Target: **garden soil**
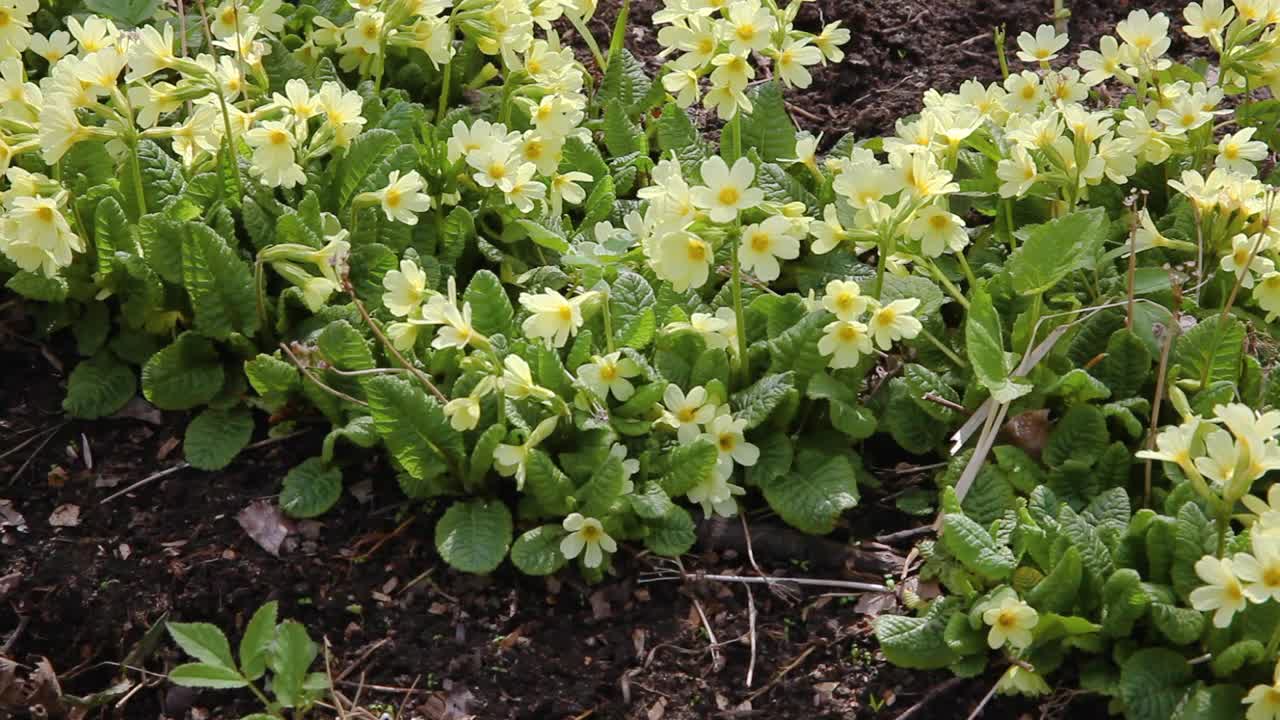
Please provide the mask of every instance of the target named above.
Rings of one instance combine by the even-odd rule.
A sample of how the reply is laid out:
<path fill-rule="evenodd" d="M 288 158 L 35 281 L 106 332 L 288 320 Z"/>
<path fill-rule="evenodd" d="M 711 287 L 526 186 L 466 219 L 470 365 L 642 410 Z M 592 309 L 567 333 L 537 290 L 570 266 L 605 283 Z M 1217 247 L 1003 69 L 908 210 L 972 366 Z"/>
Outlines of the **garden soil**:
<path fill-rule="evenodd" d="M 281 522 L 269 504 L 288 468 L 320 451 L 322 429 L 247 451 L 229 469 L 213 473 L 182 469 L 113 499 L 121 490 L 181 462 L 182 413 L 159 413 L 139 401 L 124 416 L 92 422 L 67 421 L 59 407 L 74 349 L 40 345 L 13 306 L 0 313 L 0 717 L 235 718 L 255 709 L 234 691 L 193 692 L 167 685 L 161 674 L 184 659 L 152 630 L 165 620 L 214 622 L 236 638 L 254 609 L 267 600 L 279 600 L 282 616 L 302 620 L 325 645 L 329 671 L 344 695 L 366 709 L 434 720 L 574 720 L 734 718 L 966 718 L 985 696 L 1001 669 L 967 680 L 892 668 L 878 654 L 869 624 L 877 612 L 899 610 L 892 595 L 844 596 L 839 588 L 797 588 L 698 581 L 698 573 L 905 581 L 926 597 L 933 588 L 914 585 L 910 540 L 866 540 L 921 524 L 894 511 L 893 497 L 927 478 L 891 467 L 878 474 L 882 487 L 865 490 L 861 508 L 830 539 L 807 538 L 782 527 L 775 517 L 703 526 L 699 545 L 684 564 L 691 578 L 642 583 L 653 573 L 673 574 L 654 558 L 623 549 L 613 578 L 589 588 L 568 573 L 557 579 L 528 578 L 506 568 L 489 578 L 450 572 L 433 550 L 434 508 L 408 512 L 388 467 L 375 461 L 345 470 L 347 491 L 337 508 L 316 521 Z M 1051 2 L 1006 0 L 822 0 L 805 5 L 799 24 L 810 29 L 839 18 L 853 33 L 844 64 L 817 71 L 812 88 L 788 95 L 797 125 L 833 140 L 848 131 L 864 137 L 892 131 L 892 119 L 918 111 L 921 93 L 928 88 L 951 89 L 967 78 L 998 78 L 989 32 L 1006 22 L 1010 38 L 1043 22 Z M 1082 1 L 1073 3 L 1072 40 L 1092 45 L 1131 9 L 1163 10 L 1178 20 L 1181 2 Z M 995 698 L 983 711 L 984 718 L 1079 717 L 1100 712 L 1099 705 L 1063 693 L 1040 705 Z M 654 57 L 653 0 L 632 5 L 628 44 L 638 57 Z M 618 5 L 605 0 L 593 25 L 604 38 Z M 58 696 L 85 698 L 104 691 L 86 709 Z M 1189 51 L 1175 30 L 1173 53 Z"/>

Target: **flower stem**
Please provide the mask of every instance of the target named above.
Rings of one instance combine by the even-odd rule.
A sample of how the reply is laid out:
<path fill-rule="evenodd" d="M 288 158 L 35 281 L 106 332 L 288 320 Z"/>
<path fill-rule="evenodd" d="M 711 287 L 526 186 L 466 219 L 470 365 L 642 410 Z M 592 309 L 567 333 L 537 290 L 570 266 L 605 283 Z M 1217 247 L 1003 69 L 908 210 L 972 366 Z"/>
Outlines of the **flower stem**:
<path fill-rule="evenodd" d="M 607 71 L 607 62 L 605 58 L 602 54 L 593 34 L 582 20 L 576 13 L 567 13 L 563 16 L 568 18 L 574 27 L 587 45 L 602 74 Z"/>
<path fill-rule="evenodd" d="M 439 125 L 443 120 L 448 107 L 448 99 L 450 91 L 452 71 L 451 60 L 444 65 L 437 111 L 436 124 Z"/>
<path fill-rule="evenodd" d="M 737 247 L 731 247 L 732 290 L 738 347 L 738 365 L 739 383 L 744 386 L 749 377 L 749 361 L 742 293 L 742 278 L 741 265 Z M 738 232 L 732 236 L 732 240 L 736 243 Z"/>
<path fill-rule="evenodd" d="M 602 306 L 602 315 L 604 327 L 607 352 L 612 353 L 615 349 L 615 344 L 612 323 L 610 304 L 610 296 L 605 294 Z"/>
<path fill-rule="evenodd" d="M 951 349 L 941 342 L 941 340 L 927 330 L 922 328 L 921 331 L 922 336 L 932 344 L 959 368 L 963 368 L 967 367 L 967 363 Z"/>
<path fill-rule="evenodd" d="M 1229 526 L 1229 519 L 1230 507 L 1223 499 L 1222 505 L 1217 517 L 1217 551 L 1216 555 L 1220 559 L 1224 557 L 1226 553 L 1226 537 Z"/>
<path fill-rule="evenodd" d="M 930 259 L 925 260 L 931 272 L 953 298 L 963 307 L 967 310 L 969 307 L 969 302 L 962 292 L 951 282 L 937 265 Z"/>
<path fill-rule="evenodd" d="M 138 141 L 135 136 L 133 140 L 130 144 L 130 152 L 132 164 L 134 187 L 137 197 L 139 218 L 147 214 L 147 209 L 144 189 L 141 176 L 141 166 L 138 151 Z"/>

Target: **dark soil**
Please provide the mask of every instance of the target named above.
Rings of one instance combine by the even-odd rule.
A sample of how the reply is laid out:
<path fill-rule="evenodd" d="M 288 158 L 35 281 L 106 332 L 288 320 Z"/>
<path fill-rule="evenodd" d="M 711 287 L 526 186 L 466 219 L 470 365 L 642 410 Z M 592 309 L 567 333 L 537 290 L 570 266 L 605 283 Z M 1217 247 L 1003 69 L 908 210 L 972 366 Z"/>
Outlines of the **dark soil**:
<path fill-rule="evenodd" d="M 236 638 L 254 608 L 271 599 L 332 646 L 332 672 L 349 698 L 404 707 L 406 717 L 556 720 L 563 718 L 895 718 L 933 691 L 914 718 L 965 718 L 991 686 L 996 670 L 974 680 L 950 681 L 949 674 L 902 671 L 885 664 L 870 633 L 870 615 L 897 607 L 893 597 L 838 597 L 812 591 L 792 599 L 730 583 L 638 583 L 654 560 L 623 553 L 616 577 L 590 588 L 570 576 L 547 580 L 523 577 L 506 568 L 490 579 L 456 575 L 441 563 L 432 544 L 433 508 L 406 508 L 389 469 L 374 462 L 347 471 L 348 492 L 339 506 L 317 522 L 299 523 L 278 558 L 266 552 L 239 526 L 237 513 L 277 493 L 286 470 L 319 450 L 321 430 L 247 453 L 222 473 L 183 470 L 107 503 L 110 495 L 180 461 L 184 415 L 149 412 L 96 422 L 67 422 L 59 406 L 73 352 L 38 347 L 0 317 L 0 641 L 0 717 L 29 714 L 22 694 L 33 694 L 52 718 L 64 713 L 47 686 L 8 687 L 3 657 L 19 663 L 13 674 L 26 679 L 45 657 L 68 695 L 89 695 L 126 677 L 137 689 L 87 713 L 95 717 L 233 717 L 254 710 L 237 692 L 190 693 L 170 686 L 157 674 L 183 660 L 166 640 L 151 652 L 139 641 L 163 619 L 214 622 Z M 894 118 L 917 111 L 924 88 L 952 89 L 972 76 L 989 82 L 999 75 L 989 39 L 992 26 L 1006 22 L 1010 38 L 1045 21 L 1049 0 L 823 0 L 804 6 L 802 25 L 841 19 L 854 33 L 844 64 L 819 70 L 811 89 L 789 96 L 800 126 L 835 138 L 848 130 L 865 136 L 891 131 Z M 869 581 L 903 572 L 907 550 L 854 540 L 912 525 L 888 499 L 911 478 L 885 474 L 883 489 L 867 493 L 851 527 L 824 541 L 798 536 L 763 518 L 752 519 L 755 555 L 765 573 Z M 1135 6 L 1167 11 L 1179 26 L 1181 1 L 1077 0 L 1071 36 L 1090 45 Z M 754 575 L 739 526 L 710 527 L 687 568 L 722 574 Z M 654 55 L 653 0 L 632 5 L 629 44 L 640 58 Z M 986 718 L 1011 718 L 1036 709 L 998 698 L 983 711 Z M 606 0 L 593 25 L 605 38 L 617 7 Z M 1174 54 L 1187 52 L 1184 39 L 1174 31 Z"/>
<path fill-rule="evenodd" d="M 893 132 L 895 120 L 920 111 L 922 94 L 931 87 L 948 93 L 970 78 L 990 83 L 1001 78 L 992 35 L 993 29 L 1003 24 L 1007 32 L 1006 50 L 1011 70 L 1023 67 L 1015 58 L 1017 35 L 1051 21 L 1052 0 L 820 0 L 804 4 L 795 25 L 800 29 L 818 33 L 823 24 L 838 20 L 853 33 L 842 62 L 813 68 L 814 81 L 808 89 L 788 91 L 787 97 L 794 119 L 802 129 L 824 134 L 829 144 L 849 132 L 864 138 Z M 1193 46 L 1180 29 L 1186 0 L 1067 0 L 1072 13 L 1068 30 L 1071 50 L 1096 49 L 1101 36 L 1114 33 L 1115 24 L 1136 8 L 1170 16 L 1171 56 L 1180 57 L 1192 51 L 1207 52 L 1207 46 Z M 650 16 L 664 5 L 660 0 L 632 0 L 627 45 L 638 58 L 649 60 L 651 72 L 658 69 L 657 51 L 661 50 Z M 608 38 L 621 0 L 603 0 L 591 26 L 597 37 Z"/>

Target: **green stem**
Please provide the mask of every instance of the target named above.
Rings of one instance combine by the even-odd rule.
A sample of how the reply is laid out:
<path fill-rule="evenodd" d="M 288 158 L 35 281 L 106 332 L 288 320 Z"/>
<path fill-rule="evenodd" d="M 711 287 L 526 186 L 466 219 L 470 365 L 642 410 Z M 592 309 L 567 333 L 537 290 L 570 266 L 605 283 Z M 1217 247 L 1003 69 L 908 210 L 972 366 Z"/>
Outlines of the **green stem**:
<path fill-rule="evenodd" d="M 930 259 L 926 259 L 925 261 L 932 274 L 943 286 L 950 295 L 963 307 L 967 310 L 969 307 L 969 302 L 962 292 L 951 282 L 937 265 Z"/>
<path fill-rule="evenodd" d="M 1230 508 L 1223 499 L 1222 506 L 1217 517 L 1217 557 L 1220 559 L 1224 557 L 1226 553 L 1226 537 L 1229 526 L 1229 518 Z"/>
<path fill-rule="evenodd" d="M 443 121 L 448 105 L 448 100 L 450 89 L 452 72 L 451 60 L 443 66 L 443 74 L 437 112 L 436 123 L 438 124 Z"/>
<path fill-rule="evenodd" d="M 265 333 L 268 326 L 268 321 L 266 313 L 265 273 L 263 263 L 260 259 L 255 262 L 255 286 L 257 310 L 260 326 Z"/>
<path fill-rule="evenodd" d="M 874 289 L 872 294 L 877 301 L 880 301 L 883 287 L 883 281 L 886 268 L 888 255 L 882 242 L 877 252 L 877 262 Z"/>
<path fill-rule="evenodd" d="M 138 151 L 138 142 L 135 136 L 133 140 L 130 144 L 131 160 L 133 167 L 133 173 L 134 189 L 137 195 L 138 202 L 139 218 L 147 214 L 147 209 L 144 189 L 141 176 L 141 166 Z"/>
<path fill-rule="evenodd" d="M 607 62 L 605 58 L 602 54 L 596 41 L 592 33 L 582 20 L 574 13 L 564 13 L 564 16 L 568 18 L 589 48 L 602 74 L 607 70 Z"/>
<path fill-rule="evenodd" d="M 1017 249 L 1017 240 L 1014 231 L 1014 226 L 1012 210 L 1013 199 L 1007 199 L 1002 201 L 1003 211 L 1008 237 L 1010 253 Z"/>
<path fill-rule="evenodd" d="M 732 273 L 732 293 L 734 308 L 738 346 L 738 370 L 740 387 L 745 385 L 749 379 L 749 367 L 748 352 L 743 301 L 741 263 L 736 245 L 739 233 L 734 233 L 731 237 L 731 242 L 735 243 L 730 250 Z"/>
<path fill-rule="evenodd" d="M 605 294 L 602 309 L 602 314 L 604 326 L 607 352 L 612 353 L 615 349 L 614 335 L 612 327 L 610 300 L 608 294 Z"/>
<path fill-rule="evenodd" d="M 932 344 L 952 362 L 960 368 L 966 368 L 967 364 L 963 359 L 926 329 L 921 328 L 921 335 Z"/>
<path fill-rule="evenodd" d="M 227 152 L 225 158 L 220 158 L 218 163 L 231 163 L 231 168 L 224 168 L 224 173 L 229 171 L 235 183 L 235 190 L 238 196 L 231 201 L 238 203 L 243 192 L 240 179 L 239 169 L 236 163 L 236 146 L 229 114 L 225 97 L 219 89 L 218 95 L 223 121 Z"/>
<path fill-rule="evenodd" d="M 957 252 L 955 254 L 968 284 L 972 288 L 976 286 L 977 282 L 976 278 L 963 252 Z"/>

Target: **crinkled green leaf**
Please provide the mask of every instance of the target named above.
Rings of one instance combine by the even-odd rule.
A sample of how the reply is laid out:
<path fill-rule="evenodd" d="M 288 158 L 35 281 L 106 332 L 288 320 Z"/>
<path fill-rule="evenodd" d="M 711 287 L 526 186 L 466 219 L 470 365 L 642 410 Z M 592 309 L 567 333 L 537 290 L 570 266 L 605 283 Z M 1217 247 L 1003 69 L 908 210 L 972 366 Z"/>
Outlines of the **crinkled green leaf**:
<path fill-rule="evenodd" d="M 75 417 L 92 420 L 112 414 L 124 407 L 137 392 L 137 382 L 134 370 L 118 360 L 111 353 L 103 352 L 78 364 L 68 378 L 67 393 L 62 404 L 63 410 Z"/>
<path fill-rule="evenodd" d="M 1010 275 L 1014 290 L 1024 296 L 1046 292 L 1072 272 L 1092 266 L 1098 250 L 1106 239 L 1109 222 L 1104 208 L 1092 208 L 1071 213 L 1033 228 L 1009 259 L 1006 267 Z"/>
<path fill-rule="evenodd" d="M 206 409 L 190 422 L 185 431 L 183 447 L 187 462 L 197 469 L 209 471 L 219 470 L 230 464 L 250 440 L 254 427 L 254 418 L 247 408 L 241 406 L 229 409 Z"/>
<path fill-rule="evenodd" d="M 553 574 L 562 568 L 567 562 L 559 546 L 566 533 L 559 525 L 550 524 L 540 526 L 527 531 L 517 538 L 510 551 L 512 563 L 523 573 L 534 576 L 544 576 Z"/>
<path fill-rule="evenodd" d="M 183 269 L 183 283 L 190 297 L 195 316 L 195 328 L 203 334 L 216 339 L 226 339 L 233 333 L 251 336 L 256 332 L 259 322 L 253 272 L 249 266 L 211 227 L 198 223 L 188 223 L 182 245 Z"/>
<path fill-rule="evenodd" d="M 475 499 L 477 500 L 454 502 L 440 519 L 435 529 L 435 544 L 442 558 L 451 566 L 463 572 L 482 574 L 490 573 L 497 568 L 505 557 L 512 540 L 512 522 L 510 513 L 501 501 Z"/>
<path fill-rule="evenodd" d="M 832 531 L 843 512 L 857 505 L 859 499 L 856 469 L 845 454 L 830 454 L 810 449 L 802 449 L 798 455 L 792 471 L 763 483 L 762 487 L 767 503 L 790 525 L 808 534 L 824 534 Z"/>
<path fill-rule="evenodd" d="M 285 478 L 280 498 L 280 508 L 293 517 L 306 518 L 319 516 L 329 510 L 339 499 L 342 489 L 342 473 L 340 469 L 327 464 L 319 456 L 308 459 L 291 469 Z"/>

